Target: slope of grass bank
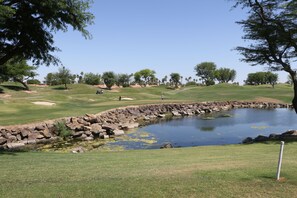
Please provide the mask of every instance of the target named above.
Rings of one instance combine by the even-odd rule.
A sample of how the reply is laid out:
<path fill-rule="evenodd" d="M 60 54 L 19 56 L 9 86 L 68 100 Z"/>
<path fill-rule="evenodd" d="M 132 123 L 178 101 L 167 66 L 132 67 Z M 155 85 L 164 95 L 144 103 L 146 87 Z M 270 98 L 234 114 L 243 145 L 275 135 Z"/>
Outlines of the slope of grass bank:
<path fill-rule="evenodd" d="M 275 181 L 278 156 L 279 145 L 271 144 L 216 146 L 159 150 L 140 150 L 117 152 L 107 152 L 76 154 L 46 153 L 1 153 L 0 193 L 0 197 L 296 197 L 297 175 L 296 169 L 297 165 L 297 143 L 293 143 L 285 145 L 285 150 L 281 176 L 285 178 L 280 182 Z"/>
<path fill-rule="evenodd" d="M 274 89 L 270 86 L 240 86 L 225 84 L 206 87 L 185 87 L 176 90 L 168 89 L 163 86 L 158 87 L 136 88 L 124 88 L 112 90 L 105 90 L 104 94 L 100 95 L 96 95 L 96 87 L 80 84 L 70 85 L 68 90 L 61 89 L 59 86 L 51 87 L 31 87 L 32 92 L 28 93 L 20 90 L 18 86 L 14 84 L 2 84 L 2 88 L 4 93 L 0 94 L 0 125 L 9 125 L 29 123 L 70 116 L 78 116 L 87 113 L 97 113 L 109 109 L 122 106 L 160 103 L 181 102 L 223 101 L 232 100 L 259 100 L 278 101 L 286 103 L 290 103 L 292 96 L 292 88 L 288 85 L 277 85 Z M 55 103 L 53 106 L 46 106 L 36 105 L 31 102 L 38 102 L 39 101 Z M 128 101 L 118 101 L 119 96 L 132 98 L 134 100 Z M 165 100 L 160 100 L 163 93 Z"/>

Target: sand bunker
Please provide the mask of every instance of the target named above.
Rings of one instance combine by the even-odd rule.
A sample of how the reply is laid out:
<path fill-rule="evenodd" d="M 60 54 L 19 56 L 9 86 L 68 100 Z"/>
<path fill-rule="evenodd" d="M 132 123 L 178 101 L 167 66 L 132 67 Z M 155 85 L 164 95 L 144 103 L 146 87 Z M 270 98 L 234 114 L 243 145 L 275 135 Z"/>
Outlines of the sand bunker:
<path fill-rule="evenodd" d="M 135 99 L 129 98 L 123 97 L 125 98 L 121 98 L 121 100 L 133 100 Z"/>
<path fill-rule="evenodd" d="M 39 102 L 31 102 L 34 104 L 38 105 L 51 106 L 55 105 L 55 103 L 47 102 L 43 102 L 37 101 Z"/>

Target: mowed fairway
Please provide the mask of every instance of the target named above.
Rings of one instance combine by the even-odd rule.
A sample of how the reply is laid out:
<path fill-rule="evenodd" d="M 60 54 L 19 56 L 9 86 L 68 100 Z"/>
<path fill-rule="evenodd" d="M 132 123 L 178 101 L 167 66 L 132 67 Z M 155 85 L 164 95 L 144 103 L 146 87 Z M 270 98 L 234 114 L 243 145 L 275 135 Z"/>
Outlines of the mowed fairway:
<path fill-rule="evenodd" d="M 296 197 L 297 177 L 297 143 L 289 143 L 285 145 L 281 181 L 276 181 L 276 176 L 279 148 L 279 143 L 270 143 L 266 144 L 209 146 L 186 148 L 146 150 L 118 151 L 97 151 L 78 154 L 46 152 L 0 152 L 0 197 L 94 197 L 229 197 Z M 10 87 L 4 86 L 4 93 L 0 95 L 0 125 L 8 125 L 34 122 L 56 118 L 81 115 L 88 113 L 98 113 L 104 110 L 121 106 L 159 103 L 213 101 L 242 100 L 260 100 L 290 103 L 292 96 L 292 88 L 288 85 L 278 85 L 274 89 L 269 86 L 249 86 L 219 85 L 208 87 L 186 87 L 176 90 L 167 89 L 163 87 L 133 88 L 126 88 L 107 91 L 102 95 L 95 94 L 97 88 L 85 85 L 71 85 L 69 90 L 65 91 L 56 87 L 32 87 L 32 93 L 11 90 Z M 56 103 L 52 106 L 36 105 L 32 103 L 39 101 Z M 118 101 L 119 96 L 132 98 L 134 100 Z M 165 100 L 159 99 L 163 92 Z"/>

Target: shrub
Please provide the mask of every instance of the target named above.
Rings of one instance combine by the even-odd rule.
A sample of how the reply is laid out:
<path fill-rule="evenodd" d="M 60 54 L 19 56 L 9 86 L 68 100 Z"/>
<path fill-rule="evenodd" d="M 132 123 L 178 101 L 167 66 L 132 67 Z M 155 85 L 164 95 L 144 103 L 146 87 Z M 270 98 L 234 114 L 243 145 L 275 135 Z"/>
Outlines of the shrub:
<path fill-rule="evenodd" d="M 58 122 L 57 122 L 54 124 L 55 130 L 58 136 L 63 137 L 61 138 L 65 139 L 71 135 L 71 130 L 68 129 L 66 125 L 65 121 L 60 121 Z"/>
<path fill-rule="evenodd" d="M 41 84 L 41 82 L 37 79 L 29 79 L 31 80 L 27 80 L 27 84 Z"/>

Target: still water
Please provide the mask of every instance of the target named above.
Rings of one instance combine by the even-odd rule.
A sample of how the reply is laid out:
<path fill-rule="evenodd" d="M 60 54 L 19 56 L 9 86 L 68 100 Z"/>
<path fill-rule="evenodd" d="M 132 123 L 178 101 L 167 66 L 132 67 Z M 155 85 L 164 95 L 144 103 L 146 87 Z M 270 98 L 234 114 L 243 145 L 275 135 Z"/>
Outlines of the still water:
<path fill-rule="evenodd" d="M 208 145 L 214 145 L 237 144 L 247 137 L 255 137 L 259 135 L 268 135 L 272 133 L 281 133 L 291 129 L 297 129 L 297 116 L 294 111 L 287 109 L 271 109 L 267 110 L 259 109 L 235 109 L 231 110 L 207 115 L 180 118 L 167 121 L 161 121 L 157 123 L 140 128 L 135 131 L 128 132 L 127 136 L 123 138 L 119 138 L 111 144 L 121 146 L 127 149 L 150 149 L 159 148 L 166 143 L 170 143 L 175 147 L 184 147 Z"/>

